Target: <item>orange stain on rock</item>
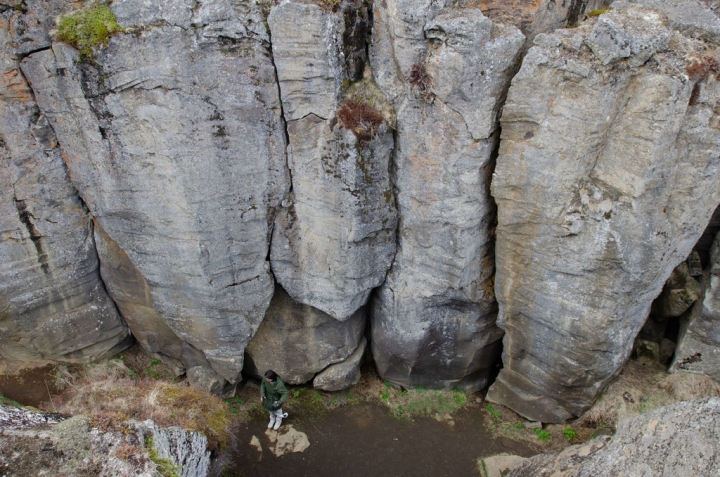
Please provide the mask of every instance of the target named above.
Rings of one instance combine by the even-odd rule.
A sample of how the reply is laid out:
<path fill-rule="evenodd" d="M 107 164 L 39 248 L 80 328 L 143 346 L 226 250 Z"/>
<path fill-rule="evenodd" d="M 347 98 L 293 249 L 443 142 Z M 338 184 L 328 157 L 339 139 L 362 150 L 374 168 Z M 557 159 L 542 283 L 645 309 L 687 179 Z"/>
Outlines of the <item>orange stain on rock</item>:
<path fill-rule="evenodd" d="M 0 75 L 0 95 L 7 100 L 15 100 L 23 102 L 30 102 L 32 99 L 31 91 L 24 78 L 15 68 Z"/>

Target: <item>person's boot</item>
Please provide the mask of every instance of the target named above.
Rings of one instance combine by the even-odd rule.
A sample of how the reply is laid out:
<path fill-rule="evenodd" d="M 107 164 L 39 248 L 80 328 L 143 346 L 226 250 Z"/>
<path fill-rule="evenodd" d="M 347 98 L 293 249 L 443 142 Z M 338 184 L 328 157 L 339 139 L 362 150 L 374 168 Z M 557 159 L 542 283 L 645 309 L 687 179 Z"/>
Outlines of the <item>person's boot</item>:
<path fill-rule="evenodd" d="M 281 425 L 283 417 L 282 416 L 277 416 L 275 422 L 273 429 L 276 430 L 278 430 Z"/>
<path fill-rule="evenodd" d="M 270 414 L 270 419 L 269 423 L 267 427 L 269 429 L 273 428 L 273 424 L 274 425 L 276 421 L 275 414 L 273 413 Z"/>

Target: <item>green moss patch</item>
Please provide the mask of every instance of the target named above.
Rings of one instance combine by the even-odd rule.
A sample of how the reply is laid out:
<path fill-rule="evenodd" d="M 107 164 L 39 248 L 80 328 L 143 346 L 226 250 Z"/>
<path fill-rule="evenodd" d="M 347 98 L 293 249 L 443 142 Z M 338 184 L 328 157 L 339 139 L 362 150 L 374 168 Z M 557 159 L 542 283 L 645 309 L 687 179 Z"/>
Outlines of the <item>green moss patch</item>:
<path fill-rule="evenodd" d="M 98 46 L 107 44 L 112 35 L 123 30 L 118 24 L 111 8 L 107 6 L 101 5 L 75 11 L 60 18 L 57 35 L 57 39 L 73 46 L 78 49 L 83 56 L 88 57 L 92 56 L 92 49 Z"/>

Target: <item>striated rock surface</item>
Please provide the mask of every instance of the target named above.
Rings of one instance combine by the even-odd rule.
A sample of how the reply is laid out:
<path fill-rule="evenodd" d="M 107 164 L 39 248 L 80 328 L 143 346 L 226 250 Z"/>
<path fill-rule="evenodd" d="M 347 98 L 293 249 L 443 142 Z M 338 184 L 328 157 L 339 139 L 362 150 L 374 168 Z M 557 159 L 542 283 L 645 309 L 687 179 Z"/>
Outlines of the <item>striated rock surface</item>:
<path fill-rule="evenodd" d="M 104 289 L 98 269 L 99 265 L 94 243 L 92 222 L 69 178 L 62 157 L 63 153 L 52 127 L 38 109 L 33 93 L 20 70 L 12 46 L 18 26 L 19 11 L 9 20 L 0 16 L 0 265 L 0 356 L 18 360 L 50 359 L 68 361 L 84 361 L 112 354 L 132 344 L 128 329 Z"/>
<path fill-rule="evenodd" d="M 720 233 L 716 238 L 710 250 L 710 262 L 701 278 L 703 293 L 702 299 L 697 301 L 688 316 L 682 318 L 680 334 L 674 360 L 670 368 L 670 372 L 693 372 L 703 374 L 720 382 Z"/>
<path fill-rule="evenodd" d="M 245 372 L 254 375 L 262 375 L 269 369 L 275 370 L 287 384 L 302 384 L 311 380 L 316 374 L 332 364 L 343 361 L 357 349 L 363 337 L 366 320 L 366 312 L 364 307 L 342 322 L 323 312 L 312 307 L 295 302 L 282 288 L 278 286 L 272 301 L 261 324 L 246 350 L 252 362 L 245 367 Z"/>
<path fill-rule="evenodd" d="M 93 230 L 96 248 L 100 261 L 100 273 L 108 293 L 114 302 L 137 342 L 146 354 L 161 359 L 169 365 L 177 375 L 183 374 L 185 366 L 182 360 L 182 341 L 162 319 L 154 307 L 148 283 L 123 250 L 107 235 L 99 224 L 95 223 Z"/>
<path fill-rule="evenodd" d="M 532 420 L 559 422 L 584 412 L 627 358 L 635 337 L 648 316 L 650 306 L 674 268 L 689 255 L 720 200 L 719 166 L 720 134 L 716 127 L 720 87 L 713 73 L 693 74 L 694 66 L 719 53 L 712 46 L 669 29 L 666 16 L 649 8 L 616 1 L 612 10 L 575 28 L 537 36 L 512 85 L 504 108 L 502 141 L 492 188 L 498 207 L 496 292 L 500 306 L 498 323 L 505 331 L 502 371 L 488 393 L 489 400 L 504 404 Z"/>
<path fill-rule="evenodd" d="M 397 109 L 397 130 L 392 179 L 400 216 L 397 254 L 388 278 L 372 301 L 372 351 L 382 378 L 403 386 L 460 387 L 472 391 L 486 386 L 488 371 L 499 353 L 502 333 L 495 325 L 496 309 L 492 286 L 493 264 L 492 232 L 495 208 L 488 189 L 493 163 L 492 153 L 497 141 L 497 115 L 525 37 L 516 28 L 492 23 L 479 10 L 443 8 L 441 2 L 413 2 L 400 0 L 376 3 L 371 60 L 375 80 Z"/>
<path fill-rule="evenodd" d="M 275 210 L 289 188 L 284 152 L 284 126 L 267 35 L 258 6 L 216 0 L 192 4 L 178 0 L 165 0 L 151 5 L 131 0 L 112 3 L 122 27 L 134 27 L 134 34 L 118 34 L 95 57 L 95 67 L 77 62 L 77 52 L 62 43 L 28 56 L 21 65 L 33 85 L 41 111 L 48 117 L 66 153 L 66 159 L 73 182 L 103 230 L 145 278 L 155 312 L 184 343 L 201 352 L 215 373 L 231 384 L 238 381 L 243 362 L 243 349 L 259 325 L 275 288 L 266 258 Z M 133 302 L 149 304 L 145 289 L 139 286 Z M 161 326 L 157 334 L 168 337 L 167 330 Z"/>
<path fill-rule="evenodd" d="M 345 389 L 357 383 L 361 377 L 361 373 L 360 369 L 367 343 L 367 340 L 363 337 L 361 342 L 353 353 L 344 361 L 330 366 L 317 375 L 312 382 L 315 389 L 321 389 L 327 391 L 337 391 Z"/>
<path fill-rule="evenodd" d="M 367 300 L 371 290 L 382 283 L 395 252 L 396 209 L 388 171 L 394 136 L 385 125 L 371 123 L 373 118 L 357 108 L 357 103 L 372 109 L 382 109 L 383 97 L 377 94 L 370 78 L 364 79 L 366 36 L 370 23 L 369 9 L 365 3 L 344 5 L 335 11 L 312 4 L 286 2 L 272 9 L 268 21 L 272 34 L 274 55 L 289 135 L 288 162 L 292 174 L 293 190 L 278 218 L 273 237 L 271 260 L 276 279 L 295 300 L 314 307 L 340 320 L 349 319 Z M 363 131 L 353 130 L 348 121 L 358 120 Z M 375 111 L 379 120 L 390 123 L 390 118 L 381 117 L 382 111 Z M 354 80 L 361 83 L 349 86 Z"/>
<path fill-rule="evenodd" d="M 656 409 L 649 413 L 622 421 L 613 437 L 598 437 L 584 444 L 571 446 L 558 453 L 544 454 L 527 459 L 508 473 L 507 477 L 570 477 L 650 475 L 660 477 L 689 476 L 710 476 L 720 472 L 717 443 L 720 438 L 720 398 L 710 398 L 703 400 L 684 402 Z"/>
<path fill-rule="evenodd" d="M 159 456 L 172 461 L 174 465 L 182 467 L 179 472 L 180 477 L 205 477 L 209 474 L 211 454 L 207 448 L 208 444 L 207 437 L 196 431 L 189 431 L 176 427 L 164 428 L 156 426 L 151 419 L 138 426 L 138 430 L 148 436 L 152 437 Z"/>

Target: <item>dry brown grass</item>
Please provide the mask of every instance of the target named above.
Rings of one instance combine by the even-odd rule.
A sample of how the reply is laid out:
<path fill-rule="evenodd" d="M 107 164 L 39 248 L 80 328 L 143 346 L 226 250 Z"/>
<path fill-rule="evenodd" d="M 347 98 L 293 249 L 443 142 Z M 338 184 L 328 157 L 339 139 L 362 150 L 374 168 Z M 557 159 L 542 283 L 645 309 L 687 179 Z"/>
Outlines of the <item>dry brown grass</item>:
<path fill-rule="evenodd" d="M 384 121 L 384 116 L 368 103 L 353 100 L 347 100 L 338 110 L 337 115 L 342 127 L 351 130 L 360 141 L 368 141 L 376 135 L 379 127 Z"/>
<path fill-rule="evenodd" d="M 703 375 L 684 373 L 668 374 L 663 366 L 646 358 L 629 361 L 623 370 L 611 383 L 592 408 L 577 420 L 575 425 L 589 427 L 606 426 L 614 430 L 621 420 L 642 414 L 656 408 L 681 401 L 692 400 L 713 396 L 720 397 L 720 384 Z"/>
<path fill-rule="evenodd" d="M 698 57 L 692 58 L 686 66 L 686 70 L 691 81 L 698 82 L 705 80 L 710 74 L 714 74 L 717 78 L 720 73 L 720 60 L 712 56 L 705 56 L 701 58 Z"/>
<path fill-rule="evenodd" d="M 228 428 L 231 422 L 227 406 L 216 396 L 190 387 L 183 383 L 176 383 L 155 380 L 147 377 L 140 377 L 120 360 L 110 360 L 102 363 L 87 365 L 74 375 L 65 368 L 57 378 L 66 383 L 66 390 L 45 407 L 69 415 L 86 415 L 94 425 L 102 429 L 125 431 L 124 421 L 128 419 L 142 420 L 153 419 L 159 426 L 177 426 L 184 429 L 200 431 L 207 436 L 211 448 L 225 445 L 228 437 Z"/>
<path fill-rule="evenodd" d="M 430 100 L 432 96 L 431 89 L 433 85 L 433 80 L 423 63 L 414 63 L 406 79 L 412 86 L 414 91 L 419 97 L 425 101 Z"/>

